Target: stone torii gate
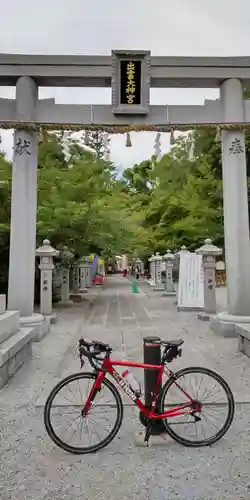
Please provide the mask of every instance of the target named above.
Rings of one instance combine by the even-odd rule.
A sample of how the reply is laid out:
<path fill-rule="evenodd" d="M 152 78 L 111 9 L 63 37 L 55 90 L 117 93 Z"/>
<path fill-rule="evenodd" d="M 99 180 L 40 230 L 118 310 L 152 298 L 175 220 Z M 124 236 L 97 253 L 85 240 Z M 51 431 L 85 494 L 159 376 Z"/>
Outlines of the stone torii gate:
<path fill-rule="evenodd" d="M 8 308 L 20 310 L 23 324 L 33 316 L 34 286 L 34 271 L 36 239 L 37 183 L 37 137 L 41 128 L 51 129 L 90 130 L 95 129 L 104 130 L 108 133 L 123 133 L 132 130 L 149 130 L 166 132 L 215 127 L 221 131 L 222 149 L 225 241 L 228 288 L 228 312 L 219 314 L 218 321 L 225 326 L 250 321 L 250 261 L 249 228 L 244 130 L 250 126 L 250 101 L 243 101 L 243 87 L 250 86 L 250 57 L 217 58 L 205 57 L 152 57 L 148 51 L 113 51 L 111 56 L 0 55 L 0 85 L 16 86 L 16 100 L 0 99 L 0 128 L 15 129 L 13 161 L 10 254 Z M 72 105 L 56 104 L 54 99 L 38 100 L 38 86 L 61 87 L 112 87 L 112 102 L 108 105 Z M 220 87 L 220 101 L 205 101 L 203 106 L 150 105 L 150 87 L 157 88 L 172 87 L 210 88 Z"/>

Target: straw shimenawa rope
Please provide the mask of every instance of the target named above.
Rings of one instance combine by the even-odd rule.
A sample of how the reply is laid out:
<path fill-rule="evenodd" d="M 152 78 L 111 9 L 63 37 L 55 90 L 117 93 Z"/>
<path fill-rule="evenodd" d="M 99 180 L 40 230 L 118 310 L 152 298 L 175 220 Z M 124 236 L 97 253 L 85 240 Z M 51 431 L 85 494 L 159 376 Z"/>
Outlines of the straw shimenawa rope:
<path fill-rule="evenodd" d="M 59 130 L 66 131 L 68 130 L 73 131 L 79 131 L 86 130 L 90 131 L 95 130 L 106 132 L 109 134 L 124 134 L 124 133 L 149 131 L 156 132 L 167 132 L 172 134 L 176 131 L 184 132 L 196 129 L 205 130 L 217 130 L 217 133 L 222 130 L 229 131 L 242 131 L 250 129 L 250 123 L 244 123 L 204 124 L 177 124 L 173 125 L 168 124 L 164 125 L 115 125 L 95 124 L 97 125 L 89 124 L 71 124 L 49 123 L 42 123 L 22 121 L 0 121 L 0 128 L 7 130 L 12 129 L 27 130 L 41 132 L 46 130 L 53 131 Z"/>

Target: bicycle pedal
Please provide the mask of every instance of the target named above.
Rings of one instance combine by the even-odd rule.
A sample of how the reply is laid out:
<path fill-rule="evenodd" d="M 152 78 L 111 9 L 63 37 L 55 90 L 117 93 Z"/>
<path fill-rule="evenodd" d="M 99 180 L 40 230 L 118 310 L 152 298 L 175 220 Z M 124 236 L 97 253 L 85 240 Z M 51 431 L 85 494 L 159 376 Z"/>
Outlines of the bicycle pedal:
<path fill-rule="evenodd" d="M 147 434 L 146 432 L 144 439 L 144 447 L 151 447 L 151 435 L 147 435 Z"/>
<path fill-rule="evenodd" d="M 144 446 L 150 446 L 149 443 L 150 438 L 151 434 L 152 427 L 150 426 L 152 425 L 148 425 L 146 429 L 144 440 Z"/>

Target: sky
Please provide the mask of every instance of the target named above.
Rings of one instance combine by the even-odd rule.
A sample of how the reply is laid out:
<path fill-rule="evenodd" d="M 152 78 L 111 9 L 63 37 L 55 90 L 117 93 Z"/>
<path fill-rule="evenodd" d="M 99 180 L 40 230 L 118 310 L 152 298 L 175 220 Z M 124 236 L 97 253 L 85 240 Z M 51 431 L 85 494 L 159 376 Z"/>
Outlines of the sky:
<path fill-rule="evenodd" d="M 250 56 L 250 4 L 249 0 L 181 0 L 97 0 L 93 2 L 85 0 L 72 0 L 68 2 L 60 0 L 45 0 L 41 2 L 8 0 L 1 3 L 0 53 L 110 55 L 112 49 L 138 49 L 151 50 L 152 56 Z M 132 148 L 125 148 L 125 137 L 121 135 L 113 136 L 111 146 L 111 158 L 119 168 L 125 168 L 153 156 L 155 133 L 132 133 Z M 111 91 L 107 89 L 44 88 L 39 91 L 40 98 L 54 97 L 57 103 L 106 104 L 111 103 Z M 151 94 L 151 104 L 203 104 L 204 99 L 214 99 L 218 97 L 218 89 L 152 89 Z M 2 132 L 2 148 L 6 151 L 8 157 L 12 158 L 12 131 Z M 0 87 L 0 97 L 15 98 L 15 87 Z M 162 139 L 162 152 L 169 151 L 169 134 L 163 134 Z"/>

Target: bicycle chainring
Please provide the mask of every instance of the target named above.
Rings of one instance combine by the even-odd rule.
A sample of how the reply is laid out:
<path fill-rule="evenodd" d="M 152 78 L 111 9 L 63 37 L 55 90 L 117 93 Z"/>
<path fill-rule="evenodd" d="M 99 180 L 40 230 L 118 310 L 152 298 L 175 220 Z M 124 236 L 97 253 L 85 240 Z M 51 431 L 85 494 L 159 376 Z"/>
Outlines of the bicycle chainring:
<path fill-rule="evenodd" d="M 150 433 L 152 434 L 150 435 L 159 435 L 165 433 L 166 433 L 166 429 L 162 421 L 163 420 L 155 420 L 153 423 L 153 425 Z M 141 412 L 139 412 L 139 417 L 140 421 L 144 427 L 147 427 L 148 423 L 148 418 Z"/>

